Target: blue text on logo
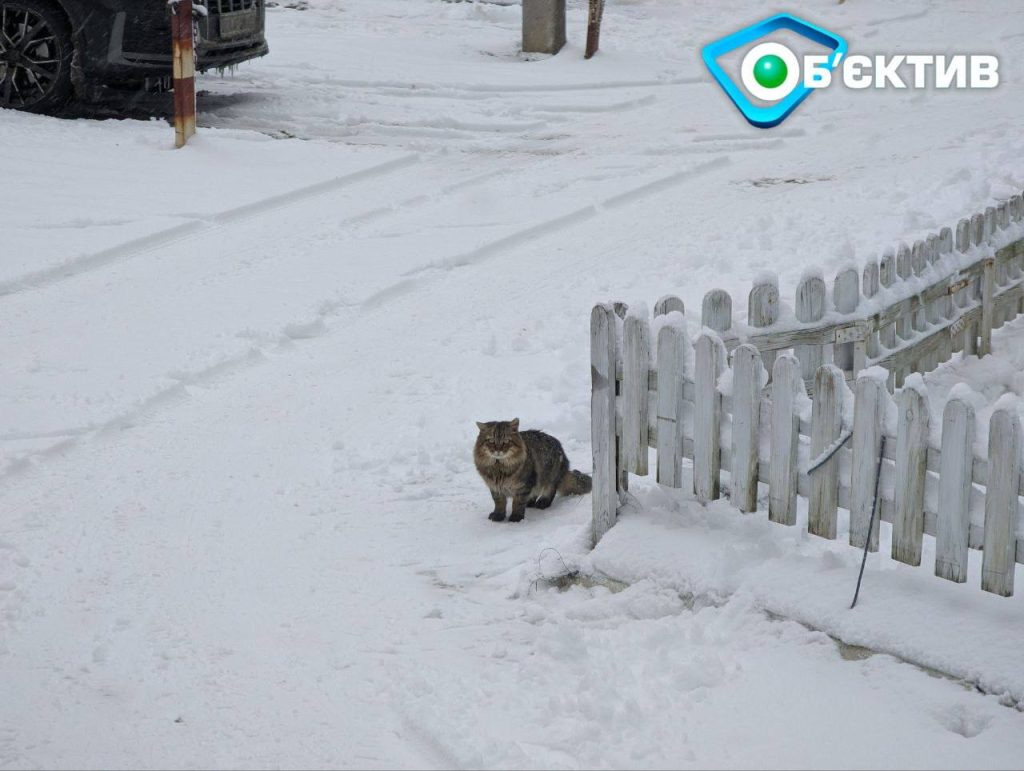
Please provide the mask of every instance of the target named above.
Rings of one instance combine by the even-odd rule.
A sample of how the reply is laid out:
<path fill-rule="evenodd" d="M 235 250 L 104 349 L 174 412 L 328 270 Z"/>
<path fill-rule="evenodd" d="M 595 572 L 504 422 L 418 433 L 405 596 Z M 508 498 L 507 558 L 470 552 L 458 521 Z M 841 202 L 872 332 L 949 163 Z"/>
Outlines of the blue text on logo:
<path fill-rule="evenodd" d="M 790 30 L 832 50 L 830 69 L 834 69 L 847 52 L 848 46 L 845 39 L 815 25 L 789 14 L 779 14 L 741 30 L 706 46 L 702 53 L 705 64 L 716 80 L 743 115 L 753 125 L 760 128 L 770 128 L 780 124 L 815 90 L 800 82 L 783 100 L 768 106 L 760 106 L 752 102 L 733 80 L 727 75 L 717 61 L 720 57 L 759 38 L 781 29 Z"/>

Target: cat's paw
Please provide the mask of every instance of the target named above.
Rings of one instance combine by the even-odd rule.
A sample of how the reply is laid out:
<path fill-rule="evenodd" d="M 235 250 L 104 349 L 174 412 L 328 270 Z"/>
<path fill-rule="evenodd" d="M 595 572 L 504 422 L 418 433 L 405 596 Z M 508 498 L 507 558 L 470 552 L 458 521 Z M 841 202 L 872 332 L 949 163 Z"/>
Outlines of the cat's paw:
<path fill-rule="evenodd" d="M 530 508 L 531 507 L 536 507 L 537 505 L 538 499 L 536 498 L 530 498 L 526 503 L 526 507 Z"/>
<path fill-rule="evenodd" d="M 500 522 L 504 521 L 506 517 L 505 513 L 501 512 L 493 512 L 489 514 L 488 519 L 495 522 Z"/>
<path fill-rule="evenodd" d="M 552 498 L 541 498 L 536 501 L 535 507 L 541 510 L 546 509 L 551 506 L 552 502 Z"/>
<path fill-rule="evenodd" d="M 519 522 L 523 520 L 525 515 L 522 513 L 517 514 L 513 513 L 509 518 L 509 522 Z"/>

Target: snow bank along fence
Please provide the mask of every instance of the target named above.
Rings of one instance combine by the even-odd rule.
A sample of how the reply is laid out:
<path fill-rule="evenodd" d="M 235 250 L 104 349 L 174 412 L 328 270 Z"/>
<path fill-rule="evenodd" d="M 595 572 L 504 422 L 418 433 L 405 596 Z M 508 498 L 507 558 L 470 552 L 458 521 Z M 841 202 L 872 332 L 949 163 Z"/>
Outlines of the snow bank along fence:
<path fill-rule="evenodd" d="M 783 318 L 777 285 L 770 279 L 757 280 L 749 295 L 747 324 L 732 321 L 732 297 L 718 289 L 705 295 L 702 311 L 703 332 L 690 344 L 680 298 L 664 296 L 655 306 L 653 327 L 646 313 L 618 303 L 595 306 L 591 321 L 593 489 L 593 538 L 595 543 L 612 527 L 629 474 L 648 475 L 648 447 L 656 448 L 656 475 L 660 485 L 682 487 L 682 458 L 693 460 L 693 492 L 703 503 L 720 497 L 726 470 L 731 503 L 745 513 L 757 510 L 758 482 L 768 484 L 770 521 L 794 526 L 798 495 L 808 500 L 808 532 L 835 540 L 839 506 L 850 511 L 850 545 L 863 548 L 868 539 L 880 453 L 884 456 L 878 508 L 881 520 L 893 524 L 892 558 L 911 565 L 920 565 L 924 533 L 936 537 L 935 575 L 957 582 L 966 582 L 968 548 L 983 549 L 982 589 L 1006 596 L 1012 595 L 1015 563 L 1024 563 L 1019 496 L 1024 495 L 1021 422 L 1012 402 L 998 403 L 991 419 L 988 446 L 976 453 L 976 417 L 970 402 L 954 391 L 945 408 L 941 426 L 931 426 L 928 397 L 915 373 L 928 371 L 958 352 L 984 354 L 991 350 L 991 331 L 1024 311 L 1024 201 L 1018 196 L 956 225 L 911 246 L 902 246 L 863 267 L 843 269 L 834 279 L 831 310 L 822 277 L 806 275 L 796 289 L 795 318 Z M 812 475 L 807 473 L 808 459 L 819 459 L 842 443 L 840 451 Z M 870 550 L 878 550 L 878 526 L 870 534 Z"/>

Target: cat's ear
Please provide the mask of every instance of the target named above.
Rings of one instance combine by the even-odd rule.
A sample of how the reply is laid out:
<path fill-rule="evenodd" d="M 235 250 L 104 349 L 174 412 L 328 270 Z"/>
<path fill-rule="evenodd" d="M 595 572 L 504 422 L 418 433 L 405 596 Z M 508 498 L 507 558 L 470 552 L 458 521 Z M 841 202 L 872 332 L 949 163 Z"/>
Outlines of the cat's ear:
<path fill-rule="evenodd" d="M 519 429 L 519 422 L 520 422 L 518 418 L 516 418 L 509 422 L 513 431 L 518 431 Z"/>
<path fill-rule="evenodd" d="M 486 424 L 482 422 L 476 422 L 477 427 L 478 426 L 479 431 L 484 431 L 486 428 Z"/>

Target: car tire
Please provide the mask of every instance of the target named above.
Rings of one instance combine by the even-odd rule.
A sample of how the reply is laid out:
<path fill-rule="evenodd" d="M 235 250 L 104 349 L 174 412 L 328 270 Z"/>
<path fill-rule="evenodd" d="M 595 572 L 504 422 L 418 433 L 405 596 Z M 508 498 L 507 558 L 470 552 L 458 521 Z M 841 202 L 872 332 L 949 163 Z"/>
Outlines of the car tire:
<path fill-rule="evenodd" d="M 71 73 L 74 48 L 70 26 L 62 11 L 54 4 L 45 0 L 0 0 L 0 107 L 50 114 L 57 112 L 67 103 L 73 93 Z"/>

